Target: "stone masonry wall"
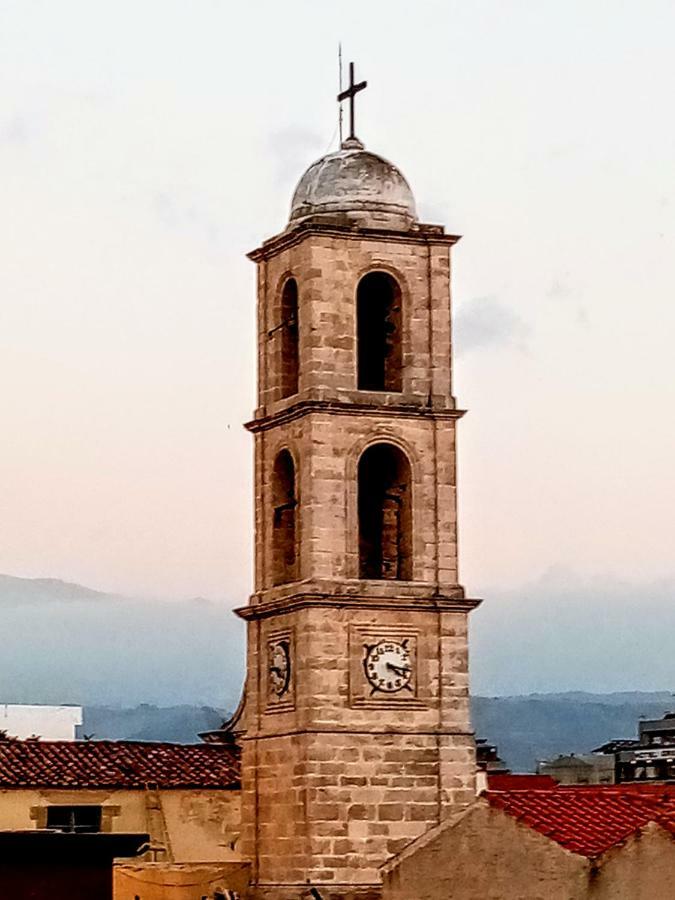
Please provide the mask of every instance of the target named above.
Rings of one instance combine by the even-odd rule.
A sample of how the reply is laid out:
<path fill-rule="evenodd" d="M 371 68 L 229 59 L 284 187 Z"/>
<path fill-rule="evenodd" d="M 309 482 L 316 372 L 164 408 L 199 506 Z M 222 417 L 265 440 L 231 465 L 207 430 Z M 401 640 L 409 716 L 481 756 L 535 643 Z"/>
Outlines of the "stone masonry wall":
<path fill-rule="evenodd" d="M 288 449 L 295 460 L 298 504 L 296 531 L 300 562 L 298 578 L 358 579 L 357 467 L 360 454 L 371 444 L 379 441 L 393 443 L 405 452 L 411 464 L 413 523 L 413 581 L 424 582 L 451 590 L 457 585 L 456 489 L 455 484 L 455 421 L 427 416 L 394 416 L 375 410 L 371 413 L 352 412 L 338 415 L 330 412 L 313 412 L 256 435 L 256 446 L 258 591 L 270 588 L 273 583 L 272 519 L 274 511 L 272 481 L 275 460 L 281 449 Z"/>
<path fill-rule="evenodd" d="M 379 866 L 401 847 L 474 797 L 474 748 L 469 726 L 465 614 L 459 613 L 408 612 L 345 609 L 333 604 L 324 609 L 310 608 L 249 623 L 249 663 L 246 737 L 244 741 L 244 851 L 257 854 L 254 870 L 263 882 L 293 882 L 309 871 L 317 883 L 377 884 Z M 371 629 L 394 636 L 400 634 L 414 637 L 415 695 L 372 698 L 363 674 L 363 636 Z M 281 629 L 292 635 L 293 680 L 289 701 L 279 708 L 266 683 L 266 641 Z"/>
<path fill-rule="evenodd" d="M 240 613 L 248 620 L 247 697 L 243 740 L 242 852 L 251 859 L 258 898 L 285 900 L 306 897 L 309 884 L 318 885 L 325 900 L 374 900 L 379 894 L 380 866 L 408 843 L 474 799 L 475 748 L 469 722 L 466 614 L 471 607 L 458 583 L 456 519 L 455 436 L 457 413 L 451 388 L 450 273 L 449 247 L 455 239 L 423 232 L 378 234 L 336 229 L 285 235 L 272 248 L 258 255 L 258 331 L 259 399 L 251 430 L 255 432 L 256 580 L 251 605 Z M 393 444 L 406 454 L 412 471 L 412 579 L 404 581 L 359 578 L 358 460 L 365 449 L 377 441 Z M 400 392 L 357 391 L 356 296 L 359 280 L 369 271 L 388 271 L 401 287 L 403 379 Z M 271 476 L 279 451 L 288 450 L 295 463 L 295 528 L 298 563 L 293 583 L 275 584 L 272 536 L 275 518 Z M 380 640 L 404 641 L 411 652 L 413 673 L 407 688 L 385 696 L 366 681 L 364 660 L 369 648 Z M 299 393 L 283 398 L 282 291 L 290 276 L 298 283 Z M 278 694 L 269 675 L 269 649 L 282 639 L 290 648 L 292 676 L 287 690 Z"/>
<path fill-rule="evenodd" d="M 258 285 L 259 407 L 266 415 L 285 408 L 299 399 L 340 399 L 360 403 L 367 400 L 378 406 L 392 402 L 385 392 L 368 393 L 356 390 L 356 291 L 359 280 L 369 271 L 386 271 L 396 279 L 402 290 L 403 348 L 404 375 L 401 396 L 404 402 L 427 406 L 431 400 L 434 408 L 450 408 L 454 405 L 451 395 L 450 266 L 448 244 L 416 242 L 412 239 L 367 237 L 347 232 L 339 235 L 310 234 L 271 258 L 260 263 Z M 273 331 L 282 321 L 282 294 L 284 283 L 290 277 L 296 278 L 298 289 L 300 355 L 300 391 L 294 398 L 281 399 L 282 368 L 280 331 Z"/>
<path fill-rule="evenodd" d="M 490 808 L 486 802 L 481 800 L 455 824 L 448 824 L 413 844 L 384 871 L 382 900 L 445 900 L 451 896 L 454 900 L 580 900 L 587 895 L 589 860 L 574 854 L 501 811 Z"/>
<path fill-rule="evenodd" d="M 258 815 L 256 832 L 258 884 L 302 884 L 307 877 L 314 884 L 377 885 L 380 865 L 416 837 L 438 823 L 441 813 L 439 789 L 439 754 L 435 735 L 326 733 L 258 739 L 256 749 L 247 747 L 245 753 L 256 753 L 258 786 Z M 454 749 L 458 759 L 469 757 L 466 739 L 457 738 Z"/>

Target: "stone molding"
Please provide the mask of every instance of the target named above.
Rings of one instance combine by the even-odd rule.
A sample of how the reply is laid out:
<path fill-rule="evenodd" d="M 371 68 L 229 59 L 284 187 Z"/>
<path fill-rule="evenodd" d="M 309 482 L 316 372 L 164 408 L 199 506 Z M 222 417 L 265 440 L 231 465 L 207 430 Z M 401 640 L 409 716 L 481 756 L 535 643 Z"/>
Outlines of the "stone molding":
<path fill-rule="evenodd" d="M 306 608 L 328 608 L 351 609 L 363 611 L 427 612 L 440 613 L 457 612 L 468 613 L 481 605 L 482 599 L 438 595 L 423 597 L 374 597 L 363 594 L 351 594 L 345 595 L 313 592 L 300 593 L 265 602 L 254 603 L 234 610 L 239 617 L 246 620 L 254 620 L 266 618 Z"/>
<path fill-rule="evenodd" d="M 434 421 L 441 420 L 457 420 L 463 417 L 466 411 L 458 409 L 440 409 L 427 406 L 403 405 L 389 405 L 361 404 L 332 400 L 302 400 L 274 413 L 266 415 L 261 413 L 260 416 L 246 423 L 244 427 L 252 433 L 257 433 L 289 422 L 314 412 L 329 413 L 333 415 L 366 416 L 371 417 L 375 415 L 382 417 L 412 419 L 417 420 L 424 418 Z"/>
<path fill-rule="evenodd" d="M 332 224 L 307 222 L 290 229 L 263 242 L 262 246 L 248 253 L 248 258 L 257 263 L 266 260 L 282 251 L 301 242 L 307 237 L 314 234 L 351 240 L 363 240 L 384 241 L 391 243 L 442 244 L 452 246 L 460 240 L 462 236 L 445 234 L 442 226 L 419 223 L 415 228 L 403 231 L 392 231 L 385 229 L 365 228 Z"/>
<path fill-rule="evenodd" d="M 248 732 L 242 733 L 239 737 L 239 741 L 258 741 L 284 738 L 300 735 L 356 735 L 377 737 L 398 736 L 404 736 L 408 735 L 434 738 L 442 736 L 469 738 L 474 738 L 476 731 L 444 728 L 425 730 L 412 726 L 408 727 L 399 725 L 395 727 L 390 726 L 379 730 L 374 728 L 368 729 L 359 729 L 347 726 L 340 728 L 321 728 L 309 726 L 300 726 L 282 731 Z"/>

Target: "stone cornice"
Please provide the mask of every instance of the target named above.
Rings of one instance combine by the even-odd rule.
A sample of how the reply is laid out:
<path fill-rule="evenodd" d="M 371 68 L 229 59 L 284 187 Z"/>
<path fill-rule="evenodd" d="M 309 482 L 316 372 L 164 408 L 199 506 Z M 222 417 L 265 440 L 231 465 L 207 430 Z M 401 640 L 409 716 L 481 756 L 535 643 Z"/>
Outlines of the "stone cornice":
<path fill-rule="evenodd" d="M 426 597 L 396 597 L 392 598 L 350 594 L 306 592 L 234 609 L 236 614 L 246 620 L 256 620 L 308 608 L 349 609 L 364 611 L 413 612 L 441 613 L 452 612 L 468 613 L 478 607 L 483 600 L 437 594 Z"/>
<path fill-rule="evenodd" d="M 385 241 L 393 243 L 453 245 L 459 241 L 462 236 L 445 234 L 441 226 L 419 224 L 416 228 L 406 231 L 398 231 L 383 229 L 365 228 L 335 224 L 306 222 L 266 240 L 261 246 L 246 254 L 253 262 L 260 262 L 277 254 L 281 251 L 297 244 L 310 235 L 318 235 L 341 238 L 347 240 L 362 240 Z"/>
<path fill-rule="evenodd" d="M 364 729 L 360 729 L 346 725 L 342 727 L 323 728 L 303 725 L 296 728 L 276 731 L 243 732 L 238 740 L 245 741 L 252 741 L 279 738 L 302 734 L 326 735 L 341 734 L 383 736 L 394 734 L 406 735 L 410 734 L 426 736 L 450 736 L 471 738 L 475 736 L 475 730 L 454 729 L 450 728 L 420 729 L 419 727 L 399 725 L 395 727 Z M 392 703 L 386 708 L 391 709 L 396 705 Z"/>
<path fill-rule="evenodd" d="M 466 411 L 458 409 L 438 409 L 431 407 L 404 405 L 383 405 L 363 404 L 334 400 L 304 400 L 278 411 L 247 422 L 244 427 L 253 433 L 266 430 L 274 426 L 286 423 L 313 412 L 328 412 L 334 415 L 374 415 L 391 418 L 446 420 L 456 420 L 462 417 Z"/>

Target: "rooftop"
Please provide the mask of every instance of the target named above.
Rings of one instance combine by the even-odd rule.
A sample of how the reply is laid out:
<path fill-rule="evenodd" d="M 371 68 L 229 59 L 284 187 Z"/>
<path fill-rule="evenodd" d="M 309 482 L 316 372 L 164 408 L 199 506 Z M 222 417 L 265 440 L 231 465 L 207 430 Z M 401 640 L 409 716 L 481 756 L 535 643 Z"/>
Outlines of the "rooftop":
<path fill-rule="evenodd" d="M 233 747 L 222 744 L 203 744 L 185 745 L 155 742 L 124 741 L 76 741 L 0 740 L 0 789 L 34 788 L 89 789 L 105 788 L 142 789 L 150 785 L 162 789 L 193 788 L 238 788 L 240 784 L 238 755 Z"/>
<path fill-rule="evenodd" d="M 407 230 L 417 219 L 414 196 L 405 178 L 397 167 L 382 157 L 367 150 L 357 139 L 351 138 L 344 142 L 340 150 L 326 155 L 311 165 L 303 175 L 296 188 L 291 205 L 290 224 L 294 226 L 302 222 L 326 222 Z"/>
<path fill-rule="evenodd" d="M 488 773 L 487 779 L 488 789 L 493 791 L 524 790 L 530 789 L 535 790 L 556 788 L 559 784 L 555 779 L 548 775 L 534 774 Z"/>
<path fill-rule="evenodd" d="M 621 785 L 595 788 L 574 786 L 549 789 L 502 790 L 488 790 L 484 795 L 492 807 L 502 810 L 523 824 L 553 840 L 571 852 L 591 858 L 597 857 L 653 822 L 675 835 L 675 785 L 655 785 L 647 787 L 628 787 Z"/>

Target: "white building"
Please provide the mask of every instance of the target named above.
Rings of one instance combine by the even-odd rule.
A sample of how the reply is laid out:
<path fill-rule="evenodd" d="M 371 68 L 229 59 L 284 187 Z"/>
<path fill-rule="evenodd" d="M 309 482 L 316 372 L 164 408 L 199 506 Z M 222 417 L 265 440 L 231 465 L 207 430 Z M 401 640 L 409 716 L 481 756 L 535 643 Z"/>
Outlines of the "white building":
<path fill-rule="evenodd" d="M 11 704 L 0 705 L 0 731 L 4 731 L 8 736 L 23 739 L 33 736 L 38 736 L 44 740 L 76 740 L 76 726 L 83 724 L 82 707 L 69 705 L 59 706 Z"/>

